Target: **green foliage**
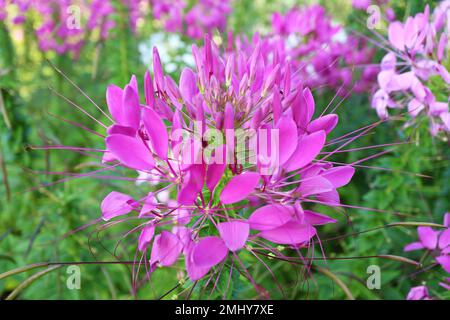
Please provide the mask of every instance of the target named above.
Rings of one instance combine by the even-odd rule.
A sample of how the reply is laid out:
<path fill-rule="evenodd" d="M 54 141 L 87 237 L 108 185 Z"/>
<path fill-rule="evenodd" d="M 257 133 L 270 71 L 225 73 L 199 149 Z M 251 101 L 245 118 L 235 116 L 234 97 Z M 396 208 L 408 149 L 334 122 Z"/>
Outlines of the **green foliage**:
<path fill-rule="evenodd" d="M 94 37 L 89 38 L 78 60 L 71 57 L 39 52 L 34 38 L 31 25 L 26 23 L 24 40 L 13 39 L 9 27 L 0 22 L 0 197 L 0 273 L 37 262 L 78 262 L 81 272 L 81 290 L 67 290 L 67 265 L 55 270 L 38 279 L 18 295 L 19 299 L 154 299 L 158 298 L 171 299 L 250 299 L 258 296 L 258 292 L 246 276 L 246 272 L 241 265 L 231 265 L 231 258 L 221 267 L 216 267 L 211 278 L 207 277 L 195 283 L 188 280 L 182 263 L 172 268 L 158 268 L 151 276 L 150 281 L 144 281 L 146 266 L 141 266 L 137 293 L 133 292 L 132 271 L 138 267 L 131 263 L 135 258 L 138 263 L 142 257 L 136 254 L 137 233 L 125 234 L 139 224 L 135 220 L 105 227 L 91 223 L 99 218 L 99 203 L 112 189 L 134 194 L 148 189 L 125 181 L 87 177 L 58 182 L 68 175 L 53 175 L 52 172 L 69 172 L 79 174 L 99 169 L 98 160 L 91 156 L 68 151 L 33 150 L 29 146 L 56 144 L 102 148 L 104 144 L 101 138 L 63 122 L 59 118 L 69 119 L 98 132 L 104 132 L 102 127 L 81 113 L 54 92 L 83 107 L 96 118 L 109 125 L 108 120 L 73 86 L 53 68 L 51 63 L 61 70 L 105 111 L 105 89 L 110 82 L 122 86 L 128 82 L 131 74 L 137 74 L 142 93 L 142 76 L 147 68 L 140 61 L 138 45 L 158 31 L 151 20 L 139 27 L 141 32 L 134 35 L 123 18 L 124 8 L 116 1 L 119 12 L 111 39 L 100 41 Z M 427 282 L 434 297 L 449 299 L 450 293 L 442 290 L 437 283 L 446 275 L 437 267 L 421 274 L 415 266 L 375 256 L 383 254 L 404 256 L 430 266 L 432 257 L 422 257 L 422 252 L 403 253 L 404 245 L 417 240 L 415 227 L 383 227 L 392 222 L 416 221 L 442 223 L 443 213 L 450 209 L 450 175 L 448 143 L 429 136 L 427 120 L 423 119 L 419 124 L 405 129 L 403 120 L 383 123 L 371 133 L 350 144 L 344 149 L 400 142 L 404 144 L 336 154 L 335 162 L 350 163 L 384 150 L 392 150 L 383 156 L 363 162 L 351 184 L 340 190 L 342 203 L 371 209 L 347 208 L 333 209 L 317 205 L 307 205 L 310 209 L 329 214 L 339 220 L 339 224 L 320 227 L 319 234 L 327 260 L 317 260 L 309 271 L 303 266 L 280 261 L 253 251 L 261 261 L 249 252 L 239 252 L 242 264 L 272 299 L 345 299 L 343 291 L 331 278 L 318 271 L 316 267 L 327 268 L 347 285 L 356 299 L 403 299 L 411 287 Z M 256 31 L 264 33 L 270 20 L 270 12 L 287 9 L 291 3 L 267 1 L 235 1 L 235 10 L 229 22 L 235 34 L 243 33 L 250 36 Z M 376 113 L 369 107 L 368 95 L 354 95 L 343 101 L 337 112 L 341 120 L 332 139 L 377 121 Z M 365 32 L 363 18 L 351 12 L 348 4 L 341 6 L 341 2 L 322 1 L 337 20 L 353 19 L 350 28 Z M 0 280 L 0 297 L 5 297 L 21 283 L 38 271 L 34 269 Z M 423 10 L 424 1 L 392 1 L 398 17 Z M 369 290 L 366 285 L 367 269 L 371 265 L 379 265 L 382 273 L 381 290 Z M 315 92 L 317 112 L 321 112 L 336 92 L 322 92 L 319 97 Z M 432 90 L 441 101 L 448 97 L 447 87 L 432 78 Z M 183 47 L 172 58 L 189 49 L 192 41 L 182 36 Z M 310 254 L 322 259 L 321 247 L 317 243 Z M 282 247 L 286 257 L 298 257 L 297 251 Z M 183 61 L 176 61 L 177 69 L 170 75 L 177 80 Z M 212 198 L 216 202 L 226 181 L 222 181 Z M 113 264 L 118 260 L 131 262 L 127 264 Z M 229 212 L 246 216 L 250 212 Z M 103 261 L 109 264 L 82 263 Z M 40 186 L 44 183 L 56 183 L 48 186 Z M 333 106 L 341 101 L 339 96 Z M 340 237 L 331 241 L 326 239 Z"/>

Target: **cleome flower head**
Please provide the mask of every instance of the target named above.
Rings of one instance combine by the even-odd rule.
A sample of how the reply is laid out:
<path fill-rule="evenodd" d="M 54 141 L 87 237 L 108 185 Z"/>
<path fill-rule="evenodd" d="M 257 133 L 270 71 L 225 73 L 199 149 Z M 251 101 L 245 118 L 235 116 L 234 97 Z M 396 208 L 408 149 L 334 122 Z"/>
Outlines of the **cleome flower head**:
<path fill-rule="evenodd" d="M 183 34 L 193 39 L 202 39 L 205 33 L 210 33 L 215 30 L 222 32 L 226 29 L 227 17 L 231 12 L 231 7 L 228 0 L 200 0 L 196 1 L 174 0 L 150 0 L 154 19 L 159 20 L 166 31 L 170 32 Z"/>
<path fill-rule="evenodd" d="M 338 89 L 342 87 L 358 92 L 363 92 L 371 88 L 378 70 L 377 66 L 370 65 L 375 52 L 374 48 L 367 46 L 365 40 L 345 31 L 343 26 L 333 22 L 331 17 L 327 15 L 325 8 L 319 5 L 310 5 L 312 6 L 293 7 L 284 15 L 277 12 L 272 15 L 272 36 L 266 40 L 271 46 L 278 47 L 278 51 L 283 58 L 290 59 L 296 70 L 301 76 L 306 85 L 316 88 L 323 87 Z"/>
<path fill-rule="evenodd" d="M 338 123 L 338 115 L 328 114 L 314 118 L 315 108 L 314 98 L 309 88 L 304 87 L 291 71 L 292 66 L 259 41 L 250 52 L 232 51 L 222 52 L 207 35 L 203 47 L 193 46 L 192 53 L 195 59 L 195 69 L 184 68 L 177 82 L 164 72 L 157 48 L 153 49 L 153 75 L 146 73 L 143 82 L 145 100 L 140 100 L 137 80 L 134 75 L 124 89 L 110 84 L 106 94 L 107 104 L 114 123 L 107 129 L 106 148 L 103 158 L 104 163 L 128 168 L 139 172 L 139 180 L 148 181 L 148 192 L 136 199 L 129 195 L 113 191 L 106 196 L 101 204 L 102 216 L 105 221 L 134 212 L 140 222 L 138 248 L 144 255 L 150 249 L 150 271 L 157 266 L 171 266 L 183 257 L 190 280 L 198 280 L 230 256 L 240 262 L 236 252 L 243 249 L 252 252 L 255 245 L 271 252 L 278 252 L 277 245 L 286 245 L 296 250 L 309 247 L 317 233 L 317 226 L 337 222 L 329 216 L 306 209 L 306 203 L 318 203 L 329 206 L 338 206 L 340 202 L 337 189 L 347 184 L 355 173 L 352 166 L 335 166 L 326 159 L 334 152 L 323 152 L 328 135 Z"/>
<path fill-rule="evenodd" d="M 444 216 L 444 223 L 445 229 L 441 231 L 436 231 L 429 227 L 422 226 L 417 229 L 419 240 L 418 242 L 414 242 L 405 246 L 404 251 L 410 251 L 424 249 L 436 253 L 435 259 L 442 267 L 446 272 L 450 273 L 450 213 L 446 213 Z"/>
<path fill-rule="evenodd" d="M 389 109 L 407 108 L 410 119 L 409 126 L 421 115 L 428 117 L 430 124 L 430 132 L 434 136 L 442 132 L 447 135 L 450 131 L 449 94 L 450 74 L 448 70 L 448 42 L 450 1 L 442 1 L 434 10 L 431 15 L 428 5 L 424 12 L 407 18 L 406 22 L 395 21 L 390 24 L 388 30 L 388 43 L 391 47 L 381 62 L 381 70 L 378 76 L 378 89 L 372 97 L 372 107 L 377 111 L 379 118 L 387 118 Z"/>
<path fill-rule="evenodd" d="M 419 241 L 408 244 L 403 248 L 406 252 L 424 249 L 434 258 L 435 262 L 443 268 L 446 272 L 450 274 L 450 213 L 446 212 L 444 216 L 443 223 L 444 229 L 438 231 L 434 230 L 430 227 L 422 226 L 417 229 Z M 426 285 L 410 288 L 407 298 L 409 300 L 415 300 L 430 299 Z M 445 289 L 450 291 L 450 277 L 446 277 L 439 285 Z"/>
<path fill-rule="evenodd" d="M 39 49 L 45 52 L 49 51 L 53 51 L 58 54 L 71 53 L 75 58 L 79 56 L 80 51 L 85 44 L 88 36 L 94 32 L 99 34 L 99 38 L 103 40 L 107 38 L 111 30 L 116 25 L 113 16 L 115 10 L 112 1 L 108 0 L 82 0 L 78 1 L 62 0 L 35 1 L 25 0 L 9 0 L 0 2 L 0 20 L 10 20 L 14 24 L 22 24 L 28 19 L 30 15 L 35 15 L 39 17 L 35 33 L 38 41 Z"/>

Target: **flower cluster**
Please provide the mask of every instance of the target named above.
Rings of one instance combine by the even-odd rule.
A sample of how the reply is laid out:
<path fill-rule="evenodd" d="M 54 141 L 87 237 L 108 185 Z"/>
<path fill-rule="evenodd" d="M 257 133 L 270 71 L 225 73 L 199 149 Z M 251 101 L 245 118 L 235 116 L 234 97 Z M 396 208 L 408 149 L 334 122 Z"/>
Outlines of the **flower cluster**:
<path fill-rule="evenodd" d="M 148 71 L 143 78 L 145 103 L 140 102 L 136 76 L 123 89 L 112 84 L 108 87 L 106 96 L 108 107 L 114 122 L 107 130 L 106 145 L 103 161 L 109 165 L 130 168 L 139 172 L 139 180 L 151 182 L 152 188 L 149 193 L 138 197 L 114 191 L 107 195 L 101 205 L 103 220 L 108 220 L 134 212 L 138 213 L 140 235 L 137 248 L 146 256 L 147 249 L 151 248 L 150 271 L 157 266 L 172 266 L 183 254 L 188 276 L 193 280 L 200 279 L 215 266 L 223 262 L 229 255 L 240 263 L 237 251 L 244 249 L 255 255 L 254 245 L 274 256 L 283 256 L 275 245 L 286 245 L 298 251 L 311 245 L 317 233 L 316 226 L 336 222 L 333 218 L 304 208 L 310 203 L 339 207 L 340 201 L 337 189 L 347 184 L 354 174 L 354 168 L 348 165 L 338 166 L 327 160 L 334 152 L 323 152 L 327 136 L 337 124 L 339 118 L 334 114 L 322 115 L 314 119 L 315 105 L 311 91 L 300 84 L 292 75 L 289 64 L 276 58 L 272 51 L 258 42 L 249 55 L 242 51 L 222 53 L 207 35 L 203 48 L 193 47 L 192 51 L 195 61 L 196 69 L 183 68 L 178 84 L 164 72 L 157 49 L 153 50 L 153 79 Z M 159 197 L 162 192 L 169 192 L 169 198 Z"/>
<path fill-rule="evenodd" d="M 154 18 L 162 22 L 165 30 L 170 32 L 183 34 L 193 39 L 202 39 L 205 34 L 213 32 L 215 30 L 222 32 L 226 29 L 227 17 L 231 10 L 228 0 L 196 0 L 192 6 L 188 6 L 185 0 L 152 0 L 151 3 Z"/>
<path fill-rule="evenodd" d="M 372 97 L 372 107 L 375 108 L 380 118 L 388 118 L 388 108 L 404 108 L 406 105 L 411 119 L 410 124 L 420 115 L 425 115 L 429 117 L 431 134 L 435 136 L 441 131 L 450 132 L 450 115 L 448 107 L 450 76 L 446 66 L 448 62 L 448 45 L 450 1 L 446 0 L 438 5 L 431 16 L 428 5 L 425 11 L 407 19 L 405 23 L 394 21 L 389 25 L 388 34 L 389 43 L 393 49 L 385 55 L 381 63 L 381 70 L 378 76 L 378 89 Z"/>
<path fill-rule="evenodd" d="M 112 15 L 115 11 L 111 1 L 102 1 L 98 0 L 73 2 L 69 0 L 52 0 L 44 1 L 14 0 L 6 4 L 16 5 L 20 10 L 20 14 L 11 20 L 16 23 L 23 23 L 26 19 L 26 15 L 29 10 L 37 13 L 39 17 L 39 24 L 36 30 L 39 46 L 42 51 L 54 51 L 59 54 L 70 52 L 76 57 L 86 41 L 85 37 L 94 31 L 98 32 L 101 39 L 105 39 L 115 24 Z M 6 15 L 2 18 L 6 19 Z"/>
<path fill-rule="evenodd" d="M 0 15 L 0 19 L 4 20 L 7 19 L 7 7 L 17 7 L 17 15 L 11 17 L 11 21 L 15 24 L 20 24 L 26 21 L 28 12 L 32 11 L 37 14 L 39 18 L 36 30 L 36 34 L 39 46 L 42 51 L 53 51 L 59 54 L 70 53 L 77 57 L 85 42 L 87 36 L 94 32 L 98 33 L 100 39 L 106 39 L 110 31 L 115 25 L 113 17 L 115 10 L 113 4 L 110 0 L 82 0 L 78 1 L 62 0 L 30 1 L 31 0 L 13 0 L 7 1 L 0 5 L 4 11 Z"/>
<path fill-rule="evenodd" d="M 73 4 L 69 1 L 48 1 L 42 2 L 38 1 L 29 7 L 37 11 L 42 19 L 42 22 L 36 30 L 36 34 L 38 38 L 39 46 L 42 51 L 54 51 L 59 54 L 70 52 L 77 56 L 81 48 L 84 44 L 84 33 L 80 26 L 77 26 L 67 23 L 70 15 L 69 7 Z"/>
<path fill-rule="evenodd" d="M 431 300 L 428 289 L 426 286 L 417 286 L 412 288 L 411 288 L 407 296 L 407 300 Z"/>
<path fill-rule="evenodd" d="M 290 59 L 308 86 L 316 88 L 321 86 L 337 90 L 340 86 L 351 87 L 353 81 L 357 78 L 353 90 L 360 93 L 371 87 L 378 71 L 378 67 L 369 65 L 375 52 L 373 48 L 368 47 L 365 40 L 355 36 L 347 34 L 341 26 L 333 23 L 330 17 L 326 15 L 324 8 L 319 5 L 314 5 L 307 7 L 293 7 L 285 15 L 274 13 L 272 19 L 272 31 L 273 35 L 268 41 L 274 46 L 280 48 L 279 50 L 286 58 Z"/>
<path fill-rule="evenodd" d="M 422 226 L 417 229 L 419 240 L 418 242 L 414 242 L 405 246 L 404 251 L 409 252 L 409 251 L 425 249 L 429 251 L 429 253 L 433 255 L 435 260 L 446 272 L 450 274 L 450 213 L 445 213 L 443 224 L 445 228 L 444 230 L 436 231 L 430 227 Z M 421 286 L 412 288 L 407 298 L 409 300 L 420 300 L 429 298 L 427 287 Z M 441 281 L 440 285 L 450 291 L 450 277 L 446 279 L 446 283 Z"/>
<path fill-rule="evenodd" d="M 110 0 L 81 0 L 77 1 L 65 0 L 49 0 L 41 1 L 19 0 L 0 0 L 0 20 L 7 20 L 9 11 L 16 12 L 9 20 L 16 25 L 25 22 L 29 10 L 37 13 L 39 17 L 39 24 L 36 31 L 40 48 L 44 51 L 54 51 L 59 54 L 70 52 L 76 57 L 83 46 L 88 36 L 93 33 L 99 34 L 100 39 L 106 39 L 114 26 L 117 9 L 126 11 L 127 20 L 132 31 L 136 32 L 138 22 L 148 11 L 148 5 L 146 1 L 140 0 L 121 0 L 116 4 Z M 198 0 L 192 6 L 183 0 L 168 1 L 164 0 L 150 0 L 150 7 L 154 19 L 162 24 L 166 31 L 185 35 L 193 39 L 201 39 L 206 33 L 210 33 L 216 30 L 222 32 L 226 29 L 227 17 L 231 11 L 229 1 L 211 0 Z M 13 7 L 13 11 L 7 9 Z"/>
<path fill-rule="evenodd" d="M 380 10 L 381 11 L 374 14 L 373 18 L 375 19 L 379 19 L 382 17 L 376 14 L 383 12 L 385 17 L 388 21 L 392 21 L 395 20 L 395 13 L 392 7 L 389 6 L 389 0 L 352 0 L 352 6 L 354 9 L 361 10 L 366 10 L 364 11 L 370 10 L 367 13 L 372 13 L 372 14 L 375 12 L 371 12 L 370 8 L 371 4 L 373 7 L 373 5 L 377 6 L 378 10 Z M 375 25 L 379 21 L 373 21 Z"/>
<path fill-rule="evenodd" d="M 25 20 L 25 15 L 29 8 L 31 4 L 32 3 L 28 0 L 0 0 L 0 20 L 5 20 L 8 16 L 8 10 L 7 12 L 8 5 L 15 7 L 15 13 L 11 18 L 11 22 L 14 24 L 20 24 L 24 22 Z"/>

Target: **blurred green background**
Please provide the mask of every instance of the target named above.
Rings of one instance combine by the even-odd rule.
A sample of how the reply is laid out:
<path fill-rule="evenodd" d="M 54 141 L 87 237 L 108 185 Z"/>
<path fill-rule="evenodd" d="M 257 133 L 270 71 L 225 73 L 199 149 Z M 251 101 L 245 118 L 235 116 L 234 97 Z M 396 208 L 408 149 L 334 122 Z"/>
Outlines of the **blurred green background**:
<path fill-rule="evenodd" d="M 100 223 L 76 230 L 100 218 L 99 203 L 112 190 L 126 191 L 136 187 L 146 190 L 147 186 L 137 186 L 132 182 L 86 177 L 55 183 L 67 176 L 47 174 L 50 172 L 68 172 L 81 173 L 98 169 L 98 159 L 70 151 L 33 150 L 30 146 L 51 144 L 103 148 L 103 140 L 62 121 L 61 117 L 80 123 L 101 133 L 101 127 L 79 112 L 58 94 L 87 110 L 100 119 L 102 114 L 82 94 L 50 65 L 58 67 L 94 101 L 106 111 L 105 91 L 108 84 L 113 83 L 122 86 L 129 81 L 131 74 L 136 74 L 140 82 L 151 58 L 151 45 L 157 45 L 165 54 L 163 60 L 172 62 L 171 73 L 176 80 L 183 62 L 179 57 L 190 52 L 191 40 L 182 36 L 175 47 L 171 46 L 171 36 L 161 31 L 150 17 L 140 22 L 137 34 L 132 34 L 124 20 L 116 16 L 117 26 L 105 42 L 90 37 L 79 58 L 40 52 L 33 35 L 34 21 L 30 19 L 24 26 L 14 26 L 0 21 L 0 157 L 1 172 L 0 197 L 0 273 L 39 262 L 73 262 L 134 260 L 137 235 L 123 237 L 133 224 L 122 224 L 103 230 Z M 339 220 L 338 224 L 321 228 L 321 239 L 372 229 L 396 221 L 424 221 L 441 223 L 444 212 L 450 208 L 450 173 L 448 144 L 431 138 L 425 124 L 404 130 L 401 123 L 391 122 L 382 125 L 372 134 L 351 145 L 356 147 L 401 141 L 410 143 L 388 148 L 392 152 L 364 164 L 393 169 L 389 171 L 359 168 L 353 182 L 340 191 L 343 203 L 388 211 L 378 212 L 359 209 L 323 210 Z M 331 260 L 336 257 L 356 257 L 389 254 L 404 256 L 403 246 L 416 240 L 416 228 L 396 227 L 382 229 L 323 243 L 328 260 L 315 262 L 311 277 L 305 277 L 303 268 L 280 261 L 266 259 L 284 290 L 282 295 L 268 270 L 244 252 L 242 258 L 256 279 L 274 298 L 305 299 L 341 299 L 347 296 L 332 278 L 339 277 L 357 299 L 404 299 L 409 289 L 426 281 L 435 297 L 449 298 L 436 284 L 444 274 L 436 268 L 421 274 L 415 266 L 396 261 L 377 258 L 365 259 Z M 132 265 L 114 264 L 81 264 L 81 290 L 69 290 L 66 285 L 67 265 L 40 277 L 18 295 L 22 299 L 153 299 L 162 297 L 166 299 L 187 298 L 222 298 L 225 290 L 227 298 L 250 299 L 256 296 L 253 287 L 235 273 L 230 291 L 226 289 L 228 277 L 221 277 L 215 290 L 210 286 L 203 290 L 199 284 L 192 289 L 192 283 L 179 281 L 181 265 L 156 271 L 149 282 L 142 283 L 137 292 L 132 294 Z M 285 11 L 294 4 L 317 3 L 312 1 L 283 1 L 245 0 L 232 2 L 233 12 L 229 19 L 229 26 L 236 34 L 243 33 L 251 36 L 253 32 L 267 30 L 272 11 Z M 334 134 L 338 136 L 378 120 L 367 95 L 352 95 L 346 99 L 338 110 L 340 125 Z M 320 1 L 336 21 L 366 34 L 364 13 L 353 12 L 349 1 Z M 0 280 L 0 296 L 5 297 L 22 282 L 40 270 L 35 269 Z M 425 1 L 398 1 L 390 2 L 399 18 L 424 9 Z M 380 266 L 382 273 L 381 290 L 370 290 L 366 287 L 367 269 L 371 264 Z M 374 149 L 339 154 L 334 161 L 349 162 L 374 154 Z M 315 97 L 319 113 L 328 103 L 336 92 L 327 92 Z M 322 273 L 318 267 L 328 267 L 333 275 Z M 418 260 L 422 256 L 413 253 L 407 256 Z M 432 177 L 426 178 L 409 173 L 418 173 Z M 322 255 L 317 247 L 316 257 Z M 377 59 L 384 55 L 380 50 Z"/>

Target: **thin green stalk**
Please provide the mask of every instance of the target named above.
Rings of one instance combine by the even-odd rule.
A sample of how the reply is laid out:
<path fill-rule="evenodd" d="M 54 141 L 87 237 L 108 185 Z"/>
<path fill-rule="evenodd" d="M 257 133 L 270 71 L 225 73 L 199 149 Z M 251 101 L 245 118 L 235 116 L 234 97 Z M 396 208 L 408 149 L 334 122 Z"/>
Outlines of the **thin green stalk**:
<path fill-rule="evenodd" d="M 333 280 L 344 292 L 347 297 L 348 300 L 355 300 L 355 299 L 351 292 L 344 282 L 342 280 L 329 270 L 328 269 L 315 266 L 315 267 L 318 271 L 322 273 L 326 276 Z"/>
<path fill-rule="evenodd" d="M 41 263 L 37 263 L 14 269 L 0 274 L 0 280 L 1 280 L 8 277 L 28 271 L 38 268 L 49 266 L 49 263 L 45 262 Z"/>
<path fill-rule="evenodd" d="M 56 265 L 49 267 L 46 269 L 39 272 L 28 278 L 17 286 L 6 298 L 6 300 L 14 300 L 20 292 L 29 286 L 36 280 L 50 272 L 57 269 L 61 267 L 61 265 Z"/>

